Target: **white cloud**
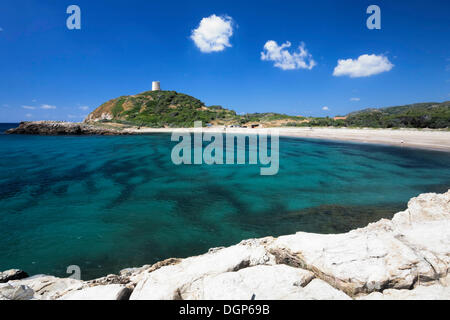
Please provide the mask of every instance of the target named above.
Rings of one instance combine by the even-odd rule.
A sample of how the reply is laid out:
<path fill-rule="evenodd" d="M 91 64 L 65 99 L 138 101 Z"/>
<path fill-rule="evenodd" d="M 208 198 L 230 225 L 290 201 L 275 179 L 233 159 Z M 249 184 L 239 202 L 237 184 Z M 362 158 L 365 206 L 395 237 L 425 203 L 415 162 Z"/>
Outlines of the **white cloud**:
<path fill-rule="evenodd" d="M 300 44 L 298 52 L 290 52 L 286 49 L 291 47 L 291 43 L 288 41 L 280 46 L 278 45 L 276 41 L 268 40 L 264 46 L 264 50 L 261 54 L 261 60 L 266 61 L 271 61 L 275 62 L 274 66 L 285 70 L 306 69 L 311 70 L 317 63 L 312 59 L 312 55 L 305 49 L 305 44 L 303 43 Z"/>
<path fill-rule="evenodd" d="M 329 111 L 329 107 L 328 106 L 324 106 L 322 109 L 322 110 L 327 111 Z"/>
<path fill-rule="evenodd" d="M 22 105 L 22 108 L 30 110 L 32 110 L 36 109 L 36 108 L 32 106 L 28 106 L 24 105 L 23 107 Z"/>
<path fill-rule="evenodd" d="M 352 78 L 363 77 L 367 77 L 389 71 L 395 66 L 385 56 L 372 54 L 372 55 L 363 54 L 357 60 L 350 59 L 346 59 L 338 60 L 338 64 L 335 68 L 333 74 L 335 76 L 349 76 Z"/>
<path fill-rule="evenodd" d="M 87 106 L 80 106 L 79 109 L 86 111 L 90 108 Z"/>
<path fill-rule="evenodd" d="M 32 117 L 32 114 L 28 113 L 24 115 L 28 118 Z"/>
<path fill-rule="evenodd" d="M 352 97 L 354 98 L 350 98 L 350 101 L 356 101 L 356 102 L 361 100 L 361 99 L 357 97 Z"/>
<path fill-rule="evenodd" d="M 52 109 L 56 109 L 56 106 L 48 105 L 49 104 L 45 104 L 41 106 L 42 109 L 46 109 L 47 110 Z"/>
<path fill-rule="evenodd" d="M 197 29 L 192 30 L 191 38 L 194 42 L 201 52 L 207 53 L 223 51 L 227 47 L 231 47 L 229 40 L 233 33 L 233 21 L 231 17 L 227 16 L 217 16 L 214 14 L 210 16 L 202 19 Z"/>

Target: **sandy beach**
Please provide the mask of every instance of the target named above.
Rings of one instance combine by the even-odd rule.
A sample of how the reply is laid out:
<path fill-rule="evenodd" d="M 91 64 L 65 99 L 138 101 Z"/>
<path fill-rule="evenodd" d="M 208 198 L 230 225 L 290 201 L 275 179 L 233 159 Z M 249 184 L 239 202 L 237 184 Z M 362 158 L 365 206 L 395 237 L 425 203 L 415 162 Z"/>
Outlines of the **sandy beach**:
<path fill-rule="evenodd" d="M 348 141 L 362 143 L 381 144 L 386 145 L 443 151 L 450 152 L 450 131 L 438 130 L 396 129 L 360 129 L 338 128 L 285 128 L 287 127 L 262 129 L 236 128 L 210 127 L 212 128 L 202 128 L 202 132 L 208 132 L 212 133 L 217 132 L 227 133 L 254 134 L 268 130 L 275 130 L 279 132 L 280 136 L 319 139 L 339 141 Z M 129 133 L 139 134 L 152 133 L 160 133 L 181 132 L 185 131 L 193 133 L 194 129 L 147 128 L 123 130 Z"/>

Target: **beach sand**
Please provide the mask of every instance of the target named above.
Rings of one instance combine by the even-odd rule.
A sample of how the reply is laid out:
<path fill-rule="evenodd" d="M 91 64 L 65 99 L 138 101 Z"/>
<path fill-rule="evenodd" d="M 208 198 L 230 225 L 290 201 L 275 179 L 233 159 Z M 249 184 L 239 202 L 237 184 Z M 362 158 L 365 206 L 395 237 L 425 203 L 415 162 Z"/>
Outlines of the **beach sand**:
<path fill-rule="evenodd" d="M 378 144 L 414 148 L 434 150 L 450 152 L 450 131 L 425 129 L 421 130 L 413 129 L 360 129 L 338 128 L 303 128 L 286 127 L 262 129 L 236 128 L 211 127 L 209 128 L 202 128 L 202 132 L 217 133 L 215 132 L 242 134 L 256 134 L 267 130 L 279 132 L 280 136 L 319 139 L 339 141 L 348 141 L 362 143 Z M 137 134 L 152 133 L 191 132 L 196 129 L 146 128 L 139 129 L 125 129 L 124 131 Z"/>

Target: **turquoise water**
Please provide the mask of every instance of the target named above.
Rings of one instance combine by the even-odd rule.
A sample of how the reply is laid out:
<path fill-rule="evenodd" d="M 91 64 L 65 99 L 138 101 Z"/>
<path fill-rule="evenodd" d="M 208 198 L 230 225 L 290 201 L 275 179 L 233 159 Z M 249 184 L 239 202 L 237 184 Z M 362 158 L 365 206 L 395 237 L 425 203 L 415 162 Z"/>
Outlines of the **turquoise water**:
<path fill-rule="evenodd" d="M 248 238 L 287 234 L 302 231 L 326 233 L 344 232 L 403 210 L 410 198 L 424 192 L 445 192 L 450 186 L 450 153 L 445 153 L 388 147 L 287 138 L 280 138 L 280 170 L 278 176 L 259 176 L 259 166 L 241 165 L 207 166 L 175 166 L 169 158 L 173 145 L 169 135 L 126 136 L 119 137 L 85 136 L 77 137 L 67 136 L 49 137 L 0 135 L 0 270 L 19 268 L 32 274 L 43 273 L 65 276 L 66 266 L 80 265 L 83 280 L 118 272 L 122 268 L 149 264 L 171 257 L 184 257 L 202 253 L 213 247 L 231 245 Z"/>

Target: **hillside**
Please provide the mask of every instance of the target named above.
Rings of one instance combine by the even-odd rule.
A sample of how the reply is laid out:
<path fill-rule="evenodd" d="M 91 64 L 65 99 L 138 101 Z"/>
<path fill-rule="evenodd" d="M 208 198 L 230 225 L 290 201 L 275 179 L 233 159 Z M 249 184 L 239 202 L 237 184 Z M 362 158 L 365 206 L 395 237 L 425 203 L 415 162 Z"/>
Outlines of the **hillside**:
<path fill-rule="evenodd" d="M 173 91 L 148 91 L 136 95 L 124 96 L 111 100 L 103 104 L 91 113 L 86 119 L 85 123 L 107 124 L 117 126 L 141 126 L 157 128 L 193 127 L 195 121 L 202 121 L 204 125 L 231 125 L 249 127 L 256 125 L 261 125 L 265 127 L 291 127 L 306 126 L 310 127 L 319 126 L 390 128 L 430 128 L 434 129 L 450 127 L 450 101 L 439 103 L 422 103 L 376 109 L 371 108 L 351 113 L 340 119 L 293 116 L 275 113 L 257 113 L 237 115 L 235 111 L 227 109 L 217 105 L 213 106 L 207 106 L 201 101 L 191 96 Z"/>
<path fill-rule="evenodd" d="M 422 103 L 399 106 L 377 109 L 367 109 L 352 113 L 347 116 L 346 123 L 348 126 L 369 127 L 375 127 L 390 128 L 394 127 L 417 128 L 445 128 L 450 127 L 450 101 L 440 103 Z"/>
<path fill-rule="evenodd" d="M 91 113 L 84 122 L 113 122 L 127 125 L 131 125 L 153 127 L 193 127 L 195 121 L 201 121 L 206 124 L 219 119 L 226 121 L 234 121 L 237 117 L 234 111 L 225 109 L 219 106 L 214 106 L 208 107 L 201 101 L 191 96 L 173 91 L 148 91 L 140 94 L 129 96 L 123 96 L 109 101 L 103 104 Z"/>
<path fill-rule="evenodd" d="M 328 126 L 339 127 L 356 127 L 379 128 L 426 128 L 437 129 L 450 128 L 450 101 L 440 103 L 421 103 L 376 109 L 374 108 L 369 108 L 350 113 L 345 117 L 338 117 L 341 119 L 335 119 L 327 117 L 317 118 L 308 118 L 304 123 L 288 123 L 287 126 L 305 126 L 312 127 L 319 126 L 324 127 Z"/>
<path fill-rule="evenodd" d="M 85 120 L 86 123 L 112 123 L 135 126 L 158 127 L 193 127 L 195 121 L 202 121 L 204 125 L 208 124 L 217 125 L 228 125 L 245 126 L 253 124 L 265 124 L 271 126 L 279 126 L 284 125 L 289 121 L 300 121 L 305 118 L 271 113 L 261 113 L 249 114 L 238 116 L 235 111 L 227 109 L 217 105 L 211 106 L 207 106 L 201 101 L 191 96 L 173 91 L 148 91 L 136 95 L 128 96 L 123 96 L 109 101 L 103 104 L 91 113 Z"/>

